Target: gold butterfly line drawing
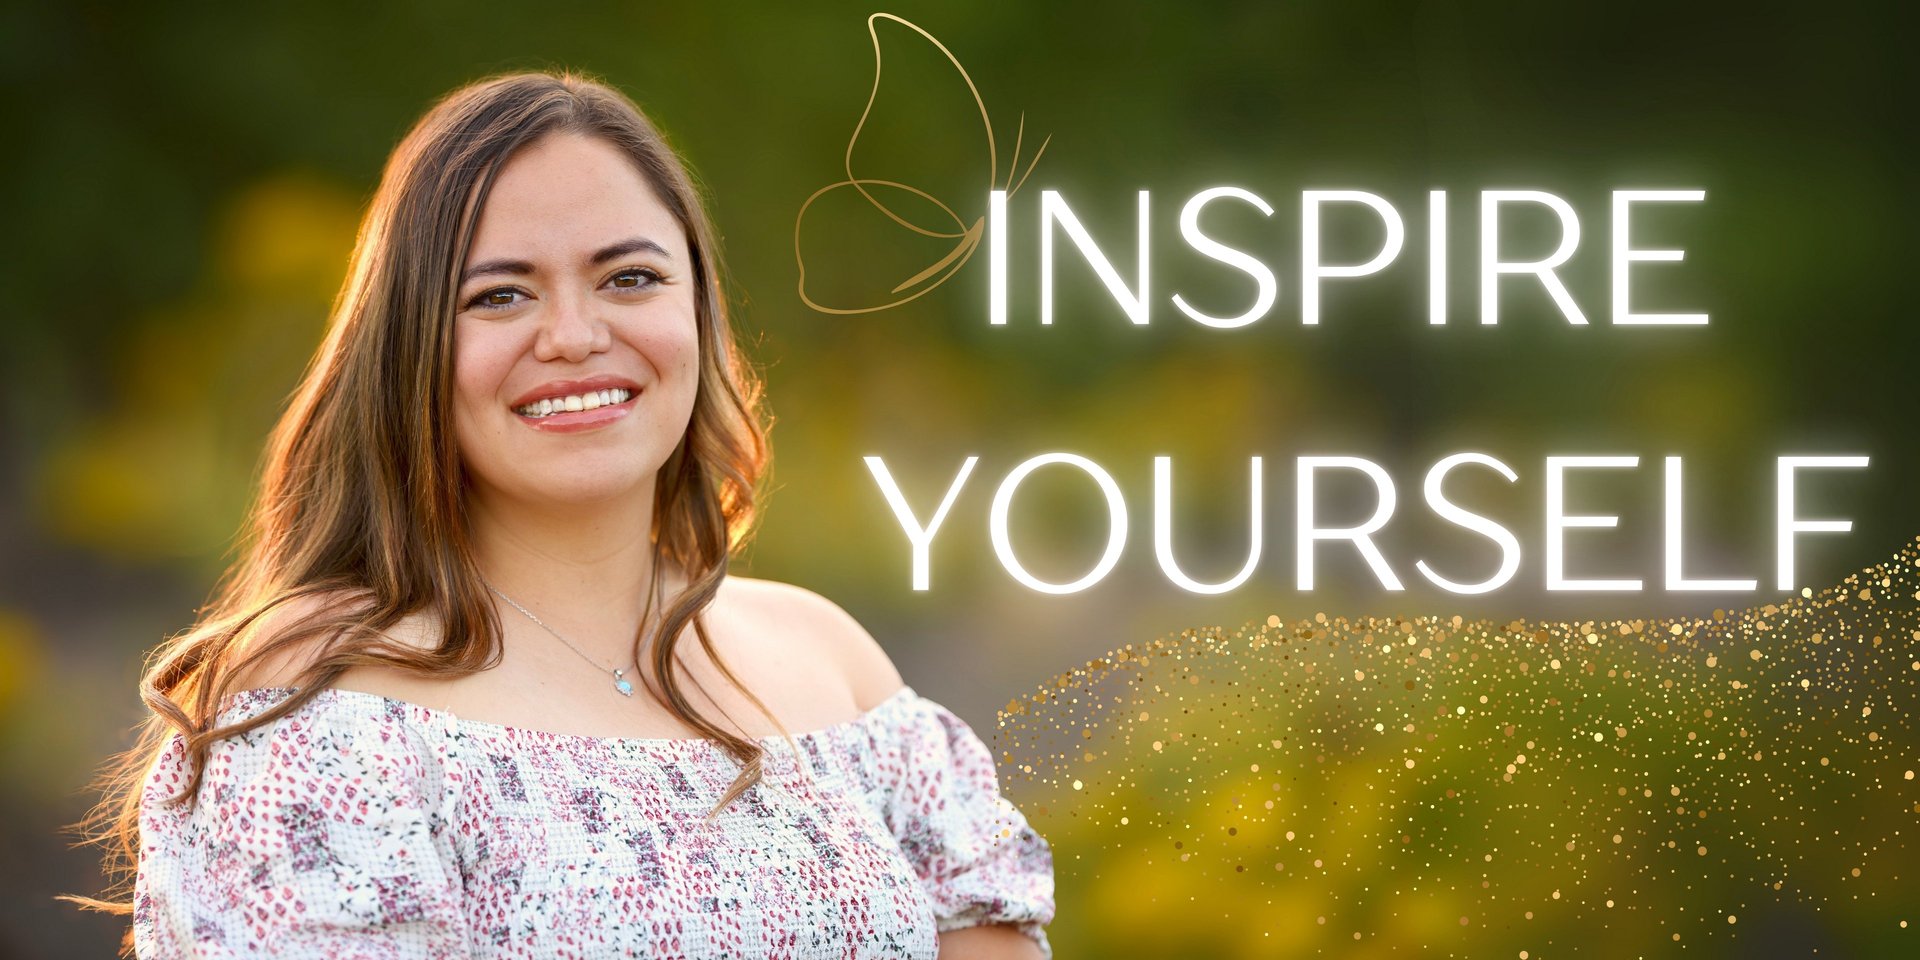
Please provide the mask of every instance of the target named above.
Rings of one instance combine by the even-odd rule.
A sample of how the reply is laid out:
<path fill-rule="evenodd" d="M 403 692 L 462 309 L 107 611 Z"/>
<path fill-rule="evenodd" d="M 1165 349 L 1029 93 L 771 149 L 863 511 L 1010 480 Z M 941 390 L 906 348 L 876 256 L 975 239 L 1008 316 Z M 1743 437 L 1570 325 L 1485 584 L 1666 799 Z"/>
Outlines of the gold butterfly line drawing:
<path fill-rule="evenodd" d="M 818 189 L 802 204 L 795 221 L 794 250 L 799 270 L 798 293 L 804 304 L 818 312 L 837 315 L 867 314 L 900 306 L 933 291 L 957 273 L 977 250 L 987 221 L 984 214 L 969 223 L 948 204 L 920 189 L 901 182 L 856 176 L 853 169 L 853 153 L 880 91 L 882 72 L 882 54 L 877 22 L 884 20 L 896 23 L 926 39 L 945 56 L 964 81 L 978 109 L 986 139 L 988 190 L 1001 189 L 993 127 L 981 94 L 959 59 L 938 39 L 914 23 L 890 13 L 876 12 L 867 18 L 867 29 L 874 48 L 875 70 L 870 96 L 849 140 L 845 158 L 846 179 Z M 954 241 L 952 248 L 937 260 L 894 287 L 890 294 L 914 291 L 884 304 L 856 307 L 834 307 L 817 302 L 807 291 L 807 269 L 801 241 L 801 226 L 810 207 L 829 193 L 850 188 L 857 191 L 867 202 L 899 226 L 925 237 Z M 903 191 L 935 205 L 952 221 L 952 230 L 931 229 L 909 221 L 875 196 L 870 187 Z M 1005 183 L 1009 198 L 1025 183 L 1051 138 L 1045 138 L 1015 182 L 1024 132 L 1024 113 L 1021 114 Z"/>

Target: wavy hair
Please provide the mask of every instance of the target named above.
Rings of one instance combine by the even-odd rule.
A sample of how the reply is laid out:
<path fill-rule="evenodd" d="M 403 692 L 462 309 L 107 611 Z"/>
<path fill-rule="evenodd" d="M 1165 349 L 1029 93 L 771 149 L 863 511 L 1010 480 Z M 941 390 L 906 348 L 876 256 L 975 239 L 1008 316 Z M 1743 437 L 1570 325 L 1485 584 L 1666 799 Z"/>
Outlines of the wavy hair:
<path fill-rule="evenodd" d="M 641 679 L 666 710 L 739 761 L 741 771 L 709 815 L 724 808 L 760 778 L 763 747 L 704 716 L 691 701 L 674 650 L 689 623 L 708 656 L 762 714 L 772 715 L 723 663 L 699 615 L 719 591 L 730 556 L 754 528 L 769 456 L 759 374 L 742 356 L 727 319 L 714 233 L 693 179 L 660 132 L 627 97 L 598 81 L 568 71 L 495 76 L 456 90 L 437 103 L 396 146 L 359 231 L 346 282 L 332 309 L 329 331 L 267 443 L 260 486 L 230 565 L 196 625 L 162 643 L 149 658 L 139 691 L 150 712 L 133 747 L 110 762 L 102 777 L 104 799 L 80 828 L 104 849 L 111 887 L 105 898 L 67 897 L 89 908 L 130 915 L 144 781 L 176 735 L 184 739 L 191 777 L 170 803 L 193 803 L 212 743 L 274 722 L 299 708 L 351 666 L 384 665 L 420 675 L 452 677 L 489 669 L 502 657 L 501 625 L 473 557 L 464 511 L 464 475 L 452 428 L 454 317 L 458 278 L 492 182 L 510 155 L 543 137 L 562 131 L 600 138 L 627 154 L 686 232 L 693 264 L 700 363 L 695 401 L 683 439 L 658 471 L 653 512 L 653 576 L 633 651 L 652 667 Z M 248 669 L 304 643 L 320 650 L 294 681 L 298 692 L 244 723 L 216 726 L 218 706 Z M 396 644 L 382 633 L 420 610 L 436 613 L 441 633 L 432 650 Z M 645 642 L 666 561 L 685 572 L 688 586 L 662 605 L 656 643 Z"/>

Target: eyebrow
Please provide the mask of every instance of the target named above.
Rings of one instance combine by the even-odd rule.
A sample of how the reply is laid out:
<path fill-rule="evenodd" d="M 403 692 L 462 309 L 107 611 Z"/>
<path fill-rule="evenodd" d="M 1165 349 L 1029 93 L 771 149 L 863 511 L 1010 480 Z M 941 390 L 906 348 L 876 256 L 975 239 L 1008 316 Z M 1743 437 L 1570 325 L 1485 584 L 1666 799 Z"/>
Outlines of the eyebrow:
<path fill-rule="evenodd" d="M 651 253 L 672 261 L 671 255 L 662 245 L 648 238 L 636 236 L 613 243 L 595 252 L 587 261 L 592 265 L 599 265 L 611 260 L 634 253 Z M 461 278 L 463 284 L 481 276 L 498 274 L 524 276 L 536 272 L 534 265 L 528 261 L 506 258 L 486 261 L 471 266 L 464 271 Z"/>

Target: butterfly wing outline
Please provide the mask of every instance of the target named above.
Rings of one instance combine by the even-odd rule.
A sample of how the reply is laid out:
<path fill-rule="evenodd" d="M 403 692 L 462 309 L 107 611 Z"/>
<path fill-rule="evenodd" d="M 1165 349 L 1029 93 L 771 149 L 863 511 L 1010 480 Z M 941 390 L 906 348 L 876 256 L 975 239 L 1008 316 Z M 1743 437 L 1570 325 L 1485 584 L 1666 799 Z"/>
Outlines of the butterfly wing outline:
<path fill-rule="evenodd" d="M 883 20 L 899 24 L 931 43 L 960 74 L 978 110 L 987 147 L 986 189 L 1006 189 L 1010 197 L 1028 177 L 1050 139 L 1044 140 L 1015 181 L 1024 133 L 1024 113 L 1020 119 L 1004 185 L 998 174 L 997 150 L 991 119 L 978 89 L 957 57 L 938 39 L 914 23 L 893 14 L 878 11 L 867 18 L 867 29 L 874 49 L 875 71 L 869 98 L 849 140 L 845 156 L 846 179 L 822 187 L 806 199 L 795 218 L 794 249 L 799 274 L 798 291 L 801 301 L 817 312 L 838 315 L 854 315 L 882 311 L 910 302 L 939 287 L 961 269 L 977 250 L 985 228 L 984 214 L 968 221 L 950 205 L 922 189 L 894 180 L 859 177 L 854 171 L 854 152 L 879 95 L 884 62 L 877 24 Z M 809 292 L 802 229 L 808 211 L 824 197 L 849 188 L 899 228 L 927 238 L 952 242 L 944 254 L 888 291 L 898 297 L 887 302 L 860 306 L 832 306 L 816 301 Z M 889 194 L 915 197 L 944 214 L 945 222 L 931 227 L 912 221 L 880 198 Z"/>

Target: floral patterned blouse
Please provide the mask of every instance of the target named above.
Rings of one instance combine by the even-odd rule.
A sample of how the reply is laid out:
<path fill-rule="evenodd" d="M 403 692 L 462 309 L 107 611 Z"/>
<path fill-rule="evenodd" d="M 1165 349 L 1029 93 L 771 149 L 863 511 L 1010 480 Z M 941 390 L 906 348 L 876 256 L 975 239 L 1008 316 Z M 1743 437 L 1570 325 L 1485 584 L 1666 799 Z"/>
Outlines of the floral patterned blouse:
<path fill-rule="evenodd" d="M 852 721 L 786 739 L 768 737 L 763 779 L 708 823 L 705 815 L 738 773 L 737 762 L 708 740 L 601 738 L 501 726 L 370 693 L 328 688 L 278 722 L 213 744 L 196 802 L 168 806 L 186 782 L 184 740 L 177 735 L 145 783 L 134 921 L 138 957 L 252 958 L 935 957 L 938 932 L 985 923 L 1012 923 L 1050 953 L 1043 927 L 1054 913 L 1050 847 L 998 792 L 994 762 L 986 746 L 953 714 L 907 687 Z M 222 704 L 222 724 L 257 715 L 294 691 L 275 688 L 238 692 Z"/>

